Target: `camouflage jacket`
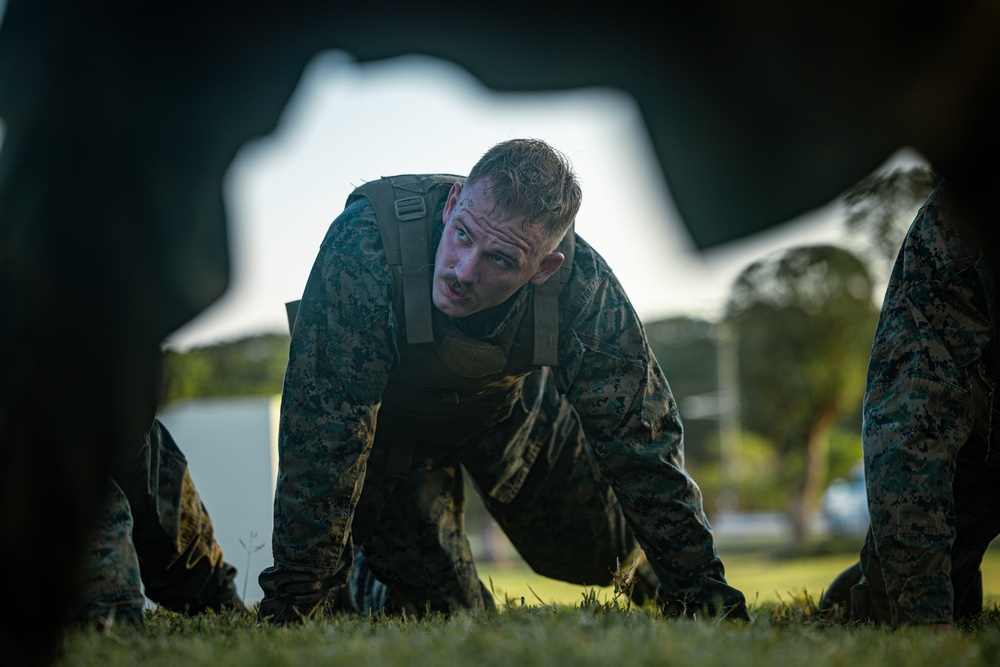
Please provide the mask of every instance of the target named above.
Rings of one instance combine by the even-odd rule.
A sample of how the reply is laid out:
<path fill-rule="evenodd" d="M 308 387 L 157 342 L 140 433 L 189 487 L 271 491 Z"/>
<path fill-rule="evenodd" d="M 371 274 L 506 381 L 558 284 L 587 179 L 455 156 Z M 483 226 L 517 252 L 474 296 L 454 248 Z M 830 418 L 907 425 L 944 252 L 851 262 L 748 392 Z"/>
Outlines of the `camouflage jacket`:
<path fill-rule="evenodd" d="M 979 419 L 972 384 L 975 374 L 986 373 L 983 357 L 995 335 L 996 285 L 981 248 L 949 221 L 944 189 L 938 188 L 919 211 L 899 252 L 887 289 L 871 355 L 864 403 L 863 444 L 871 526 L 893 614 L 901 622 L 919 623 L 952 622 L 953 596 L 950 573 L 955 509 L 952 488 L 959 451 L 969 443 Z"/>
<path fill-rule="evenodd" d="M 275 503 L 274 558 L 271 579 L 284 582 L 276 597 L 296 605 L 312 605 L 344 584 L 344 550 L 349 541 L 353 512 L 359 498 L 383 392 L 404 344 L 393 304 L 394 281 L 384 254 L 372 206 L 363 198 L 349 205 L 331 226 L 314 263 L 298 309 L 284 383 L 279 432 L 280 461 Z M 670 388 L 647 343 L 644 330 L 618 281 L 601 256 L 578 235 L 572 273 L 560 296 L 560 360 L 554 371 L 557 388 L 577 410 L 601 471 L 612 486 L 635 533 L 667 591 L 692 603 L 743 606 L 743 594 L 727 585 L 697 485 L 684 470 L 681 421 Z M 501 451 L 496 456 L 518 457 L 519 452 Z"/>

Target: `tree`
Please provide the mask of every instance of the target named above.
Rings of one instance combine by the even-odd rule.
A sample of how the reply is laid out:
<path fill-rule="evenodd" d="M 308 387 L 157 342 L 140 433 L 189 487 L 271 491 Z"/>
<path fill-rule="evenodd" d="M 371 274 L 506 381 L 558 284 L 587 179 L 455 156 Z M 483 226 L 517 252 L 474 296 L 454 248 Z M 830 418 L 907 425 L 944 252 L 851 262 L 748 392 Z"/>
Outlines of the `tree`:
<path fill-rule="evenodd" d="M 851 187 L 841 197 L 845 210 L 845 228 L 852 238 L 851 251 L 868 264 L 879 284 L 884 284 L 898 251 L 917 210 L 931 192 L 941 181 L 940 177 L 926 166 L 919 165 L 910 167 L 874 172 Z"/>
<path fill-rule="evenodd" d="M 815 511 L 827 474 L 828 437 L 840 417 L 857 409 L 862 397 L 868 357 L 878 312 L 872 300 L 872 280 L 866 266 L 852 253 L 831 245 L 792 248 L 750 264 L 736 279 L 726 309 L 726 318 L 739 339 L 739 361 L 743 425 L 773 442 L 784 462 L 784 481 L 793 496 L 789 509 L 796 546 L 805 546 L 812 538 L 809 519 Z"/>
<path fill-rule="evenodd" d="M 179 399 L 203 397 L 275 395 L 281 392 L 283 377 L 288 358 L 289 335 L 273 333 L 250 336 L 209 346 L 196 347 L 186 351 L 165 350 L 161 399 L 163 403 Z"/>

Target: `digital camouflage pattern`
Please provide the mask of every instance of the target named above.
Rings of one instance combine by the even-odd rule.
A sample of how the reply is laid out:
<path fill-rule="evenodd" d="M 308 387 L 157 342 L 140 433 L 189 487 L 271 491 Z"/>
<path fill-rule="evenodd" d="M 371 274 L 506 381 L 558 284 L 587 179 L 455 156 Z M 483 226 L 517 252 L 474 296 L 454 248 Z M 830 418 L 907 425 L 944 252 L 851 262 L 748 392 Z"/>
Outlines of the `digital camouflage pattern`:
<path fill-rule="evenodd" d="M 866 581 L 852 592 L 853 615 L 897 627 L 903 624 L 948 623 L 981 611 L 982 595 L 979 567 L 987 546 L 1000 532 L 1000 514 L 995 509 L 996 490 L 1000 487 L 1000 471 L 986 459 L 1000 444 L 1000 426 L 993 401 L 998 377 L 995 350 L 997 296 L 995 278 L 980 245 L 953 221 L 943 187 L 934 191 L 917 215 L 899 253 L 888 286 L 873 345 L 864 404 L 863 446 L 871 525 L 860 559 Z"/>
<path fill-rule="evenodd" d="M 213 525 L 190 476 L 186 460 L 167 429 L 155 419 L 134 458 L 116 471 L 115 479 L 109 481 L 108 496 L 90 540 L 85 565 L 85 584 L 71 617 L 79 624 L 105 624 L 109 622 L 141 622 L 144 603 L 142 584 L 149 599 L 171 610 L 194 614 L 208 609 L 243 608 L 234 585 L 236 570 L 224 561 L 222 549 L 215 539 Z"/>
<path fill-rule="evenodd" d="M 144 598 L 142 593 L 138 559 L 132 539 L 133 522 L 127 499 L 116 483 L 110 482 L 106 501 L 90 536 L 84 561 L 84 577 L 78 598 L 74 601 L 70 616 L 76 623 L 82 625 L 103 625 L 111 623 L 137 624 L 143 621 Z"/>
<path fill-rule="evenodd" d="M 388 588 L 390 606 L 420 610 L 484 609 L 492 604 L 479 581 L 463 524 L 462 475 L 467 472 L 488 508 L 529 563 L 547 576 L 594 585 L 609 583 L 617 560 L 624 568 L 647 555 L 646 578 L 660 580 L 659 598 L 668 613 L 727 612 L 746 617 L 744 596 L 727 584 L 698 488 L 684 470 L 681 422 L 669 386 L 650 350 L 641 325 L 619 283 L 603 259 L 578 235 L 571 276 L 560 297 L 560 361 L 554 369 L 525 370 L 524 387 L 500 422 L 455 441 L 450 423 L 477 406 L 454 392 L 439 395 L 450 404 L 439 419 L 395 419 L 410 405 L 385 388 L 407 374 L 400 364 L 408 358 L 403 325 L 391 306 L 396 286 L 385 258 L 371 204 L 359 199 L 333 222 L 320 248 L 298 308 L 284 383 L 279 438 L 279 466 L 272 544 L 275 564 L 261 573 L 262 617 L 281 621 L 342 606 L 359 526 L 371 526 L 362 536 L 365 564 Z M 530 320 L 518 317 L 532 297 L 530 283 L 517 294 L 502 319 L 465 334 L 506 349 L 524 335 Z M 381 473 L 392 456 L 392 439 L 416 440 L 405 480 Z"/>

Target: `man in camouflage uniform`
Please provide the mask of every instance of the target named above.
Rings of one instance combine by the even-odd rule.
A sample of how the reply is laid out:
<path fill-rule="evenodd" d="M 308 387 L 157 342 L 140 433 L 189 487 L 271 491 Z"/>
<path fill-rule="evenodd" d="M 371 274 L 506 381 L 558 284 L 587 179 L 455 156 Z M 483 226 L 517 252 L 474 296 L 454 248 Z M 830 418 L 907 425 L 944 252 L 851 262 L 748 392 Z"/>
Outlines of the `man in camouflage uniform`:
<path fill-rule="evenodd" d="M 109 480 L 108 497 L 91 536 L 84 564 L 83 587 L 71 610 L 71 621 L 82 626 L 105 626 L 111 623 L 138 624 L 143 622 L 143 585 L 148 598 L 168 609 L 194 615 L 207 610 L 244 609 L 234 585 L 235 569 L 224 561 L 222 549 L 215 539 L 213 525 L 192 481 L 185 458 L 168 431 L 159 420 L 155 419 L 141 441 L 141 447 L 133 458 L 114 467 L 114 477 Z"/>
<path fill-rule="evenodd" d="M 698 488 L 683 468 L 682 428 L 671 392 L 624 291 L 601 256 L 570 229 L 580 204 L 580 189 L 565 158 L 540 140 L 511 140 L 491 148 L 466 178 L 451 177 L 430 209 L 433 235 L 416 271 L 433 277 L 417 296 L 427 299 L 428 340 L 413 344 L 408 282 L 401 286 L 390 262 L 392 236 L 384 237 L 370 197 L 353 195 L 326 235 L 297 309 L 284 385 L 279 430 L 279 471 L 274 511 L 273 566 L 261 572 L 261 618 L 283 623 L 343 609 L 365 612 L 480 610 L 494 605 L 479 579 L 463 524 L 463 470 L 468 474 L 487 508 L 528 563 L 542 575 L 586 585 L 610 585 L 616 564 L 637 569 L 668 615 L 711 613 L 747 618 L 744 596 L 727 584 Z M 558 356 L 539 364 L 531 345 L 548 314 L 558 315 L 558 333 L 541 339 L 558 345 Z M 545 287 L 554 288 L 551 312 L 539 307 Z M 402 274 L 408 272 L 404 246 Z"/>
<path fill-rule="evenodd" d="M 836 603 L 848 608 L 853 618 L 898 627 L 905 624 L 946 626 L 982 612 L 981 560 L 989 544 L 1000 532 L 1000 514 L 994 506 L 1000 482 L 1000 418 L 997 411 L 998 349 L 996 340 L 997 302 L 995 275 L 984 249 L 949 201 L 945 186 L 939 186 L 920 209 L 900 250 L 888 286 L 870 360 L 864 408 L 863 443 L 867 491 L 871 524 L 858 564 L 839 575 L 822 601 L 828 609 Z"/>

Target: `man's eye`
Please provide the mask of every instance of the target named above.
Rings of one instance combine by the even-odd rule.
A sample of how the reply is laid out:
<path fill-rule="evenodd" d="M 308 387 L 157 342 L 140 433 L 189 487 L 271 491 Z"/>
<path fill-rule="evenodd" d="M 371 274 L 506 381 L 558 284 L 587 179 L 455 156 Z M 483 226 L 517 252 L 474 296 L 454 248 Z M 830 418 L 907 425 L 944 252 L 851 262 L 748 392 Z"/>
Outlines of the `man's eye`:
<path fill-rule="evenodd" d="M 492 256 L 493 262 L 499 266 L 508 266 L 508 261 L 504 256 L 495 254 Z"/>
<path fill-rule="evenodd" d="M 467 233 L 464 229 L 460 228 L 456 228 L 456 234 L 460 239 L 464 240 L 468 238 L 468 234 Z"/>

